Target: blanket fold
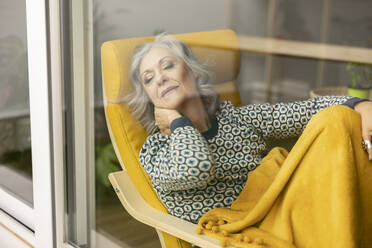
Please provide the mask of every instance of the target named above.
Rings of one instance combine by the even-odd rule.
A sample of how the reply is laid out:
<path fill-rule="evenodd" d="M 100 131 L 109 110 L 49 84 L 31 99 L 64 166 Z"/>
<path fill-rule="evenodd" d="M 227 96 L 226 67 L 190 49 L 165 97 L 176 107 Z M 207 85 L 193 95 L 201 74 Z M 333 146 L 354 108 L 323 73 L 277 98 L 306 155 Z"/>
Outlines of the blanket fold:
<path fill-rule="evenodd" d="M 361 123 L 359 114 L 345 106 L 335 106 L 324 109 L 314 116 L 289 154 L 284 148 L 274 148 L 262 161 L 259 167 L 251 173 L 241 194 L 229 209 L 225 208 L 212 209 L 200 219 L 197 232 L 206 234 L 221 240 L 221 246 L 232 245 L 238 247 L 335 247 L 339 248 L 366 247 L 372 247 L 372 162 L 368 160 L 368 154 L 362 149 Z"/>

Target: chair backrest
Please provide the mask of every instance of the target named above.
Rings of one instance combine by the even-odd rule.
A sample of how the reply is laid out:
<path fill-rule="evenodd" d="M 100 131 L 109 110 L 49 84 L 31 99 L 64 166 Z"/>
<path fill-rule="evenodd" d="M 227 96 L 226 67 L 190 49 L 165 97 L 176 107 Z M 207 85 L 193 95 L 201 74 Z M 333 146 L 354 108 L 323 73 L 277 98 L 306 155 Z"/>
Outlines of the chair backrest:
<path fill-rule="evenodd" d="M 150 179 L 140 164 L 138 158 L 140 150 L 147 136 L 145 131 L 138 121 L 136 121 L 121 100 L 132 90 L 130 79 L 130 65 L 133 53 L 133 49 L 139 45 L 154 40 L 154 36 L 137 38 L 124 39 L 105 42 L 101 48 L 101 52 L 103 79 L 103 94 L 106 118 L 107 124 L 112 142 L 117 156 L 123 169 L 127 170 L 128 174 L 144 199 L 153 207 L 161 211 L 167 212 L 167 210 L 158 198 L 152 187 Z M 238 76 L 240 65 L 240 54 L 238 48 L 238 40 L 235 34 L 232 30 L 219 30 L 214 31 L 173 35 L 188 44 L 197 58 L 201 61 L 206 61 L 210 64 L 215 75 L 216 90 L 220 93 L 221 100 L 230 100 L 236 105 L 240 105 L 240 99 L 238 91 L 234 82 Z"/>

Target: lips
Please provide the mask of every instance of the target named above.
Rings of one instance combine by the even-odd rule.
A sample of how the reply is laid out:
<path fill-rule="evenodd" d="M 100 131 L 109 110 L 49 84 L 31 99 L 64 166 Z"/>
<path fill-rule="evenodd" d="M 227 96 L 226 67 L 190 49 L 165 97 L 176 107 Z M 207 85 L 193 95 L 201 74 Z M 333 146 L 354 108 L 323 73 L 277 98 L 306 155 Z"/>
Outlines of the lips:
<path fill-rule="evenodd" d="M 171 86 L 169 87 L 168 87 L 164 90 L 161 92 L 161 97 L 163 97 L 167 95 L 168 93 L 177 88 L 179 87 L 177 86 Z"/>

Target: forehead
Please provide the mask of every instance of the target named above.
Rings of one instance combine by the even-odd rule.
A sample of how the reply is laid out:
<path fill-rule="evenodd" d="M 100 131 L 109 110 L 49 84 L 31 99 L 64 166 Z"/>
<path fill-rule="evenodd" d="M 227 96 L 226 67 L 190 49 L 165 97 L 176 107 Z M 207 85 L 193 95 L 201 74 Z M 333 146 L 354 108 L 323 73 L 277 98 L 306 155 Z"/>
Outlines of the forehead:
<path fill-rule="evenodd" d="M 158 47 L 154 47 L 150 49 L 143 57 L 139 68 L 141 73 L 146 70 L 149 70 L 158 64 L 161 59 L 168 56 L 179 57 L 169 49 L 167 48 Z"/>

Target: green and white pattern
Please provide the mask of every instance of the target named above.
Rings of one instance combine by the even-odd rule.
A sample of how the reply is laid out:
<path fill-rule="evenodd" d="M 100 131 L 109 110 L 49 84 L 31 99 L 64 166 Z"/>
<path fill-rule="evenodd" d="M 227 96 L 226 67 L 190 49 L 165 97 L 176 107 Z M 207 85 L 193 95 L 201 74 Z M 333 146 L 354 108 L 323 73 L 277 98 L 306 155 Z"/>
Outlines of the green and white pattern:
<path fill-rule="evenodd" d="M 169 136 L 158 133 L 148 137 L 140 153 L 140 162 L 150 177 L 156 193 L 172 215 L 196 223 L 202 215 L 211 209 L 221 207 L 229 207 L 234 200 L 238 197 L 244 186 L 250 172 L 258 166 L 266 149 L 266 139 L 270 137 L 283 138 L 300 135 L 310 118 L 321 109 L 330 106 L 344 103 L 351 98 L 342 96 L 319 97 L 304 101 L 288 103 L 248 105 L 243 107 L 235 107 L 229 102 L 222 102 L 213 122 L 212 128 L 205 133 L 201 133 L 193 127 L 190 121 L 185 116 L 178 120 L 177 126 L 172 128 L 172 134 Z"/>

